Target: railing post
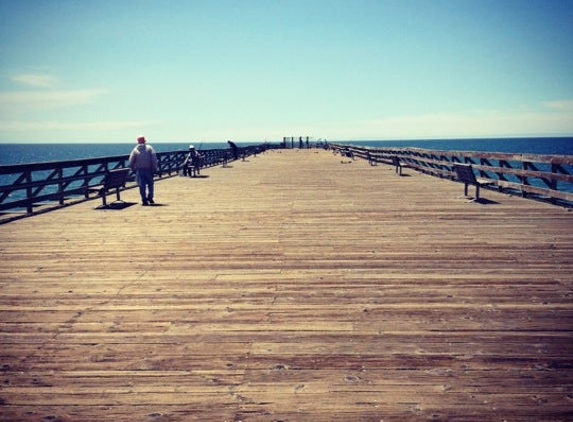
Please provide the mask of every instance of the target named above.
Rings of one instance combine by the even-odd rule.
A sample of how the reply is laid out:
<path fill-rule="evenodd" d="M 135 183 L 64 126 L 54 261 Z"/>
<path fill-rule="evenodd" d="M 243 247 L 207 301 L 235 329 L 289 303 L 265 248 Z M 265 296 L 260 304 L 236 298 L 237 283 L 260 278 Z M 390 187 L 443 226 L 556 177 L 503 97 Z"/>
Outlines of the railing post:
<path fill-rule="evenodd" d="M 59 203 L 61 205 L 65 204 L 64 203 L 65 194 L 64 191 L 64 185 L 61 181 L 59 184 L 58 182 L 58 193 L 60 194 Z M 63 177 L 63 170 L 61 167 L 57 169 L 58 180 L 59 179 L 61 180 Z"/>
<path fill-rule="evenodd" d="M 29 186 L 26 189 L 26 193 L 27 201 L 26 206 L 28 215 L 33 213 L 33 193 L 31 185 L 32 181 L 32 174 L 31 170 L 26 170 L 25 172 L 25 176 L 26 182 Z"/>

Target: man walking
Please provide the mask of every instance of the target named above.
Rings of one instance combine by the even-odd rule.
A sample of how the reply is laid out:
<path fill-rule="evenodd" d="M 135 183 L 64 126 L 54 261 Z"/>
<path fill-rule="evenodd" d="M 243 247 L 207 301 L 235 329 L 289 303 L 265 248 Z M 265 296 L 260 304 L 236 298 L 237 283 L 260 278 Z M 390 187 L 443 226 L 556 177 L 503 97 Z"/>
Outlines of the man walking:
<path fill-rule="evenodd" d="M 139 136 L 137 139 L 138 144 L 132 151 L 129 158 L 130 166 L 133 172 L 136 173 L 137 180 L 143 205 L 154 204 L 154 174 L 158 166 L 158 162 L 156 154 L 152 146 L 146 144 L 146 140 L 144 136 Z"/>

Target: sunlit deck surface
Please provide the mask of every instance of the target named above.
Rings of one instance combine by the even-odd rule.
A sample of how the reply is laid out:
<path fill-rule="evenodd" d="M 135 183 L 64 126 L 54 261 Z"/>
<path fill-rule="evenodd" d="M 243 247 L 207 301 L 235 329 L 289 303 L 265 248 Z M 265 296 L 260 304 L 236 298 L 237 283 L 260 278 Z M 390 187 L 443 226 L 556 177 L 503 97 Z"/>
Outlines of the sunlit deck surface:
<path fill-rule="evenodd" d="M 563 208 L 486 190 L 481 193 L 485 203 L 467 203 L 460 184 L 406 170 L 401 178 L 390 165 L 369 166 L 365 160 L 341 164 L 342 158 L 323 150 L 273 151 L 222 167 L 204 168 L 202 178 L 173 177 L 156 182 L 156 206 L 140 206 L 137 188 L 122 192 L 125 205 L 103 211 L 99 199 L 0 225 L 0 421 L 387 421 L 400 420 L 561 421 L 573 419 L 573 213 Z"/>

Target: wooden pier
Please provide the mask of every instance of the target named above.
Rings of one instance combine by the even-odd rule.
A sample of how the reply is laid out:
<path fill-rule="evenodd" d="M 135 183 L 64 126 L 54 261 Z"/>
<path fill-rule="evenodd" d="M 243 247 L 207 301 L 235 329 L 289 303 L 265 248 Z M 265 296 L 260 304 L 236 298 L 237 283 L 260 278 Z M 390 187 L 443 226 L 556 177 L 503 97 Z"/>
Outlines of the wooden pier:
<path fill-rule="evenodd" d="M 113 209 L 100 209 L 100 198 L 0 225 L 0 421 L 234 421 L 345 422 L 370 421 L 565 421 L 573 418 L 573 212 L 556 206 L 491 191 L 482 191 L 483 203 L 467 203 L 462 184 L 405 169 L 400 177 L 390 165 L 369 166 L 366 160 L 353 161 L 322 150 L 275 150 L 228 165 L 204 169 L 200 178 L 174 177 L 156 182 L 156 206 L 141 206 L 137 189 L 126 189 Z"/>

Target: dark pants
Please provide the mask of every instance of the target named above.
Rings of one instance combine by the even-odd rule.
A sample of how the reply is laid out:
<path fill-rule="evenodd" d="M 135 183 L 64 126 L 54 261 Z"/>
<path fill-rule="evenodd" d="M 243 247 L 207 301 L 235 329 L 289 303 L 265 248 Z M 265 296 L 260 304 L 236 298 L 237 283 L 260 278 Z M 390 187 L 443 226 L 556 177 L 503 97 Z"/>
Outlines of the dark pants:
<path fill-rule="evenodd" d="M 143 202 L 149 199 L 153 199 L 154 193 L 154 174 L 153 170 L 145 169 L 138 169 L 137 172 L 137 180 L 139 187 L 141 197 Z"/>

